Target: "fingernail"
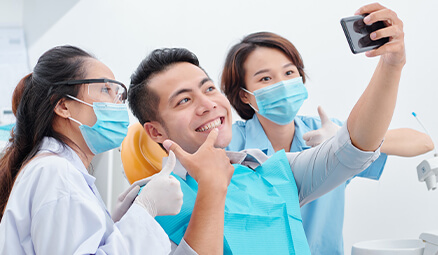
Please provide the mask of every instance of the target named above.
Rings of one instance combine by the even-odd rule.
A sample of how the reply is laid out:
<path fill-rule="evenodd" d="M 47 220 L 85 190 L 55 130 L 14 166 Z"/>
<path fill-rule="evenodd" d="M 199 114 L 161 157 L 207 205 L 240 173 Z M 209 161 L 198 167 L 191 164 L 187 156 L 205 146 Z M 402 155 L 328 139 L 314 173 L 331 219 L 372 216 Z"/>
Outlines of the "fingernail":
<path fill-rule="evenodd" d="M 165 148 L 168 152 L 172 144 L 172 141 L 168 140 L 165 140 L 163 143 L 164 148 Z"/>
<path fill-rule="evenodd" d="M 364 21 L 364 23 L 368 24 L 370 21 L 370 17 L 368 16 L 366 16 L 363 21 Z"/>
<path fill-rule="evenodd" d="M 356 10 L 357 11 L 353 14 L 355 15 L 359 15 L 360 13 L 360 9 Z"/>
<path fill-rule="evenodd" d="M 377 36 L 375 32 L 374 32 L 370 34 L 371 39 L 376 39 Z"/>

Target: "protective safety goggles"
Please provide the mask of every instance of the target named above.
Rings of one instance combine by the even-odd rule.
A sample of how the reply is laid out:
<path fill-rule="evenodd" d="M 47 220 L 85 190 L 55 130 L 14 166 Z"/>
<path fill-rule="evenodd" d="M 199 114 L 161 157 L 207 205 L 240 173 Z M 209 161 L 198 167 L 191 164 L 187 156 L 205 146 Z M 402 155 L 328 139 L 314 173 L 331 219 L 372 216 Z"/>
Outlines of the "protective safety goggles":
<path fill-rule="evenodd" d="M 122 83 L 114 80 L 108 79 L 85 79 L 81 80 L 76 80 L 64 81 L 55 83 L 55 85 L 71 85 L 88 84 L 88 96 L 92 99 L 98 102 L 110 102 L 115 103 L 120 102 L 124 103 L 127 98 L 127 90 L 126 86 Z"/>

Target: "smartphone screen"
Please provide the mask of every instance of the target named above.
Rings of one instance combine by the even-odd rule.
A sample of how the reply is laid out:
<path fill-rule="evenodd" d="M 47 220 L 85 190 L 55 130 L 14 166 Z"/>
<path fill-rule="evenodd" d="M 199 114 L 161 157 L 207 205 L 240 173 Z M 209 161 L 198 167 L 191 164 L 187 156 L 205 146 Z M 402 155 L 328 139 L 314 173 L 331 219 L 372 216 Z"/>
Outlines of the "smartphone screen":
<path fill-rule="evenodd" d="M 387 26 L 381 21 L 376 22 L 370 25 L 366 25 L 363 21 L 364 16 L 358 15 L 341 19 L 341 24 L 346 37 L 350 47 L 351 51 L 355 54 L 371 50 L 379 47 L 389 41 L 389 38 L 382 38 L 378 40 L 373 41 L 370 37 L 371 33 Z"/>

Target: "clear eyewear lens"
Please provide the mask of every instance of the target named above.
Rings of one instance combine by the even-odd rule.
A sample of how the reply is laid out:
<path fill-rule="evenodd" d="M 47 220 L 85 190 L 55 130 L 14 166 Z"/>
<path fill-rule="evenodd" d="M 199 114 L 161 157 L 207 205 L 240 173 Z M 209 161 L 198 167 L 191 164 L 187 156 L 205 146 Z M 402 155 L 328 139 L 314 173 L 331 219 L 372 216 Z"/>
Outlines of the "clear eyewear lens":
<path fill-rule="evenodd" d="M 122 85 L 114 83 L 108 82 L 104 83 L 94 83 L 88 84 L 88 93 L 90 97 L 91 98 L 99 102 L 110 102 L 115 103 L 120 102 L 124 103 L 126 99 L 127 95 L 127 93 L 126 89 Z"/>
<path fill-rule="evenodd" d="M 118 84 L 117 83 L 118 87 L 117 93 L 115 98 L 116 102 L 121 101 L 119 102 L 125 103 L 125 102 L 127 98 L 127 89 L 123 86 Z"/>

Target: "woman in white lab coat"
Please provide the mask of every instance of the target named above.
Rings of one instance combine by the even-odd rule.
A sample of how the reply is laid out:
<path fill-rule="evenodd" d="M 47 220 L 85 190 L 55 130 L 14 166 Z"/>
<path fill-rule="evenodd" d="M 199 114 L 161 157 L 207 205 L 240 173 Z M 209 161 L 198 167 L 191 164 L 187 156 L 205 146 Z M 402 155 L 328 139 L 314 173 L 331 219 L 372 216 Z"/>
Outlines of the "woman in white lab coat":
<path fill-rule="evenodd" d="M 167 174 L 158 175 L 150 181 L 117 223 L 112 220 L 94 184 L 95 179 L 87 170 L 94 155 L 118 147 L 126 135 L 129 122 L 127 108 L 124 102 L 126 98 L 126 87 L 121 83 L 114 80 L 114 76 L 109 68 L 89 54 L 78 48 L 71 46 L 60 46 L 49 50 L 41 56 L 33 72 L 22 79 L 15 89 L 13 97 L 13 110 L 16 117 L 16 125 L 4 156 L 0 161 L 0 254 L 167 254 L 171 251 L 168 237 L 153 216 L 178 213 L 182 203 L 182 194 L 177 180 Z"/>

